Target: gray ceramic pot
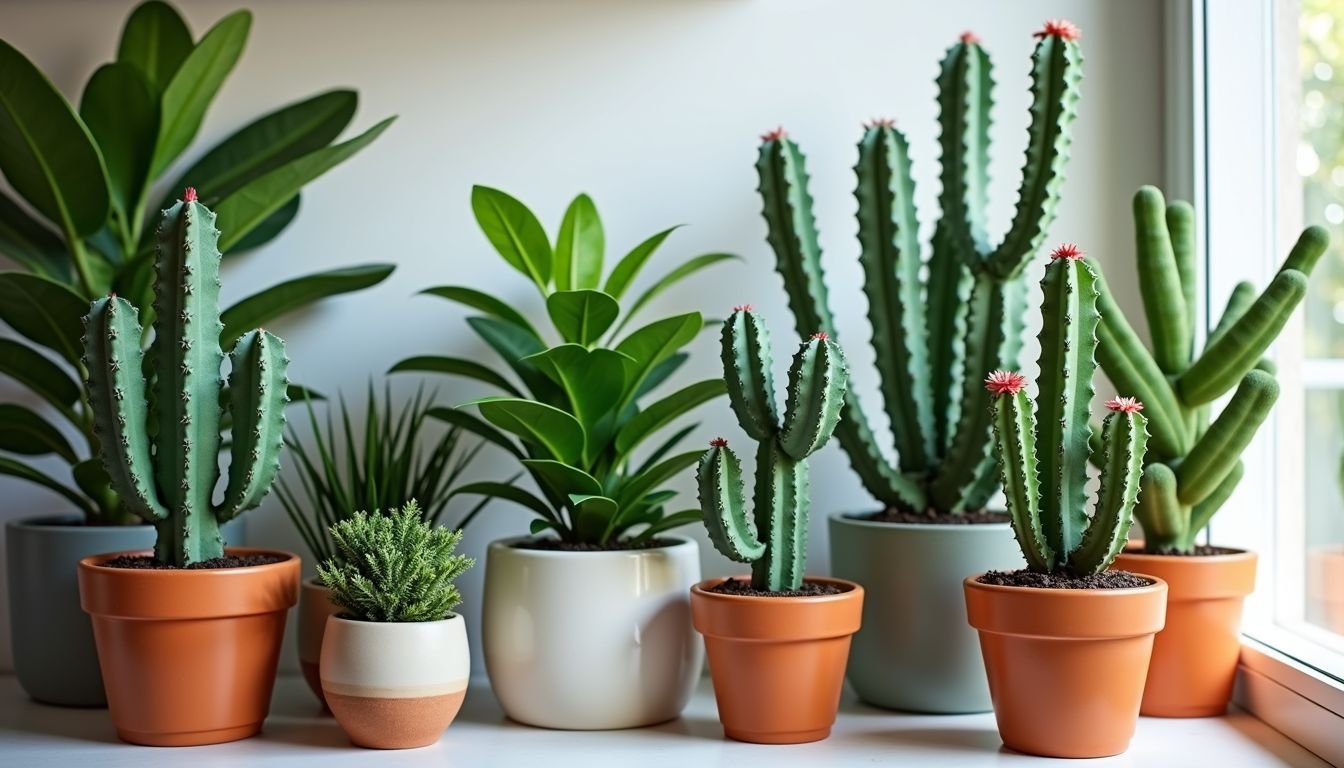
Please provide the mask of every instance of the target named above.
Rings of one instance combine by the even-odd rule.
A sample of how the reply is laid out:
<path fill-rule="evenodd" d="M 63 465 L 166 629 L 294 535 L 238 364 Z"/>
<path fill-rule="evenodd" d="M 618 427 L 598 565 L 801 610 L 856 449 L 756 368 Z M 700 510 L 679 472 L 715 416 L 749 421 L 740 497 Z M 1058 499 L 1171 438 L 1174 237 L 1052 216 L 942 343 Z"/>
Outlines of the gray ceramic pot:
<path fill-rule="evenodd" d="M 17 680 L 34 700 L 50 704 L 89 707 L 107 706 L 89 617 L 80 608 L 76 566 L 80 559 L 101 553 L 152 548 L 156 532 L 148 525 L 120 526 L 85 526 L 77 515 L 58 515 L 15 520 L 6 525 L 6 553 L 12 646 Z M 221 529 L 227 544 L 241 543 L 243 530 L 238 518 Z"/>
<path fill-rule="evenodd" d="M 839 515 L 829 518 L 831 570 L 834 576 L 860 583 L 866 591 L 861 628 L 852 642 L 847 674 L 850 684 L 864 701 L 883 708 L 930 713 L 965 713 L 991 711 L 992 705 L 976 632 L 968 625 L 962 583 L 967 576 L 992 569 L 1014 570 L 1025 566 L 1009 524 L 973 525 L 932 525 L 880 523 Z"/>

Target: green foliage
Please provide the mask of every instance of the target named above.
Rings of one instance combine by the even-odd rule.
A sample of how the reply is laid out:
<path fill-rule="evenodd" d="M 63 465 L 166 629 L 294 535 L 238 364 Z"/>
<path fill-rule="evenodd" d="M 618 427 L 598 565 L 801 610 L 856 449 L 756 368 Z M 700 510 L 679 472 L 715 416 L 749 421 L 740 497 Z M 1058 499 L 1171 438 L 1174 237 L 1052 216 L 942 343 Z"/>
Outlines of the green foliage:
<path fill-rule="evenodd" d="M 416 500 L 427 522 L 437 525 L 451 497 L 450 492 L 486 443 L 479 442 L 467 449 L 460 449 L 465 432 L 456 425 L 441 433 L 427 449 L 421 446 L 431 412 L 435 411 L 434 397 L 419 390 L 412 401 L 395 406 L 389 385 L 379 402 L 370 383 L 367 393 L 364 428 L 361 434 L 352 425 L 351 414 L 343 397 L 339 401 L 339 422 L 333 419 L 334 408 L 328 408 L 325 426 L 320 424 L 311 402 L 307 405 L 314 447 L 308 448 L 291 429 L 285 441 L 297 467 L 297 481 L 279 480 L 276 494 L 316 561 L 329 560 L 335 553 L 328 529 L 360 510 L 397 510 Z M 468 514 L 474 515 L 487 504 L 487 497 Z"/>
<path fill-rule="evenodd" d="M 720 552 L 734 561 L 752 563 L 752 584 L 756 589 L 778 591 L 799 589 L 804 577 L 807 547 L 809 486 L 806 458 L 827 443 L 840 419 L 848 386 L 848 372 L 842 350 L 822 332 L 802 343 L 789 370 L 788 395 L 782 426 L 778 421 L 772 375 L 771 347 L 766 326 L 750 307 L 738 307 L 722 328 L 722 357 L 731 405 L 743 430 L 758 442 L 753 516 L 746 509 L 740 461 L 723 438 L 715 439 L 699 462 L 698 481 L 701 512 L 711 540 Z"/>
<path fill-rule="evenodd" d="M 508 483 L 482 482 L 464 485 L 454 492 L 500 498 L 522 505 L 537 516 L 529 528 L 534 535 L 550 529 L 564 541 L 604 544 L 631 538 L 641 541 L 699 518 L 697 510 L 668 513 L 667 505 L 674 495 L 663 485 L 696 462 L 699 452 L 671 453 L 690 430 L 682 429 L 640 455 L 649 442 L 696 407 L 724 393 L 722 380 L 698 381 L 661 396 L 656 394 L 688 358 L 682 350 L 706 325 L 699 312 L 675 315 L 624 332 L 625 324 L 660 293 L 694 273 L 733 256 L 710 254 L 689 260 L 649 286 L 622 312 L 621 299 L 671 229 L 648 238 L 619 260 L 602 283 L 606 240 L 595 204 L 581 194 L 568 207 L 553 245 L 537 217 L 521 202 L 499 190 L 477 185 L 472 191 L 472 207 L 481 230 L 506 263 L 530 280 L 542 295 L 556 342 L 545 339 L 515 307 L 465 286 L 442 286 L 424 291 L 481 313 L 467 318 L 468 327 L 505 363 L 502 369 L 457 357 L 419 356 L 399 362 L 390 370 L 444 373 L 478 381 L 501 394 L 430 414 L 478 435 L 519 458 L 541 494 Z M 475 405 L 479 418 L 464 408 Z"/>
<path fill-rule="evenodd" d="M 1087 469 L 1092 431 L 1089 420 L 1096 363 L 1098 317 L 1096 275 L 1073 246 L 1057 249 L 1042 281 L 1043 295 L 1038 388 L 1034 411 L 1024 389 L 1023 375 L 1000 370 L 986 378 L 986 390 L 994 396 L 993 420 L 998 462 L 1013 528 L 1029 570 L 1085 576 L 1104 571 L 1124 547 L 1139 491 L 1148 436 L 1142 403 L 1126 396 L 1109 401 L 1097 456 L 1102 478 L 1092 516 L 1085 514 Z"/>
<path fill-rule="evenodd" d="M 155 555 L 163 562 L 184 566 L 224 555 L 218 525 L 259 504 L 278 472 L 288 385 L 284 343 L 277 337 L 261 329 L 248 332 L 231 344 L 228 412 L 232 421 L 231 462 L 222 503 L 212 501 L 219 478 L 223 384 L 220 377 L 224 356 L 220 343 L 218 231 L 215 216 L 188 187 L 184 199 L 165 211 L 157 239 L 154 340 L 146 353 L 140 344 L 146 333 L 139 321 L 139 310 L 116 294 L 94 301 L 85 320 L 84 363 L 88 371 L 88 390 L 102 462 L 111 486 L 127 509 L 156 527 Z"/>
<path fill-rule="evenodd" d="M 436 526 L 424 520 L 416 501 L 412 500 L 399 509 L 356 513 L 332 526 L 329 534 L 335 543 L 336 555 L 318 563 L 319 580 L 331 591 L 331 600 L 352 618 L 377 622 L 426 622 L 447 619 L 462 599 L 454 581 L 475 563 L 470 557 L 454 553 L 463 533 Z"/>
<path fill-rule="evenodd" d="M 28 208 L 0 192 L 0 255 L 25 270 L 0 272 L 0 318 L 24 340 L 18 342 L 28 359 L 47 356 L 37 346 L 54 352 L 65 362 L 54 375 L 43 363 L 39 381 L 0 365 L 0 370 L 45 399 L 67 369 L 79 374 L 79 319 L 89 302 L 113 292 L 141 311 L 146 326 L 152 321 L 154 220 L 186 186 L 194 186 L 217 214 L 225 234 L 219 244 L 226 257 L 259 247 L 279 235 L 297 215 L 302 187 L 364 148 L 387 128 L 390 118 L 346 143 L 333 144 L 355 115 L 357 93 L 335 89 L 273 111 L 229 136 L 188 167 L 161 198 L 163 173 L 191 146 L 212 103 L 243 52 L 252 21 L 247 10 L 227 15 L 196 41 L 179 13 L 166 3 L 150 0 L 134 9 L 123 30 L 116 60 L 97 69 L 83 90 L 78 111 L 20 51 L 0 40 L 0 171 Z M 70 467 L 70 481 L 61 481 L 23 463 L 0 461 L 0 473 L 27 479 L 59 492 L 94 522 L 134 522 L 135 518 L 88 457 L 97 449 L 88 391 L 54 410 L 83 443 L 72 455 L 60 454 Z M 223 313 L 225 351 L 242 333 L 327 297 L 367 288 L 383 280 L 394 270 L 391 264 L 370 264 L 297 277 L 247 298 Z M 35 442 L 19 454 L 47 454 Z"/>
<path fill-rule="evenodd" d="M 860 252 L 882 394 L 900 462 L 889 466 L 856 397 L 852 396 L 836 435 L 867 490 L 890 508 L 952 515 L 982 509 L 996 488 L 990 447 L 990 403 L 979 382 L 985 370 L 1017 366 L 1024 301 L 1023 270 L 1056 215 L 1078 102 L 1082 59 L 1074 26 L 1054 21 L 1042 32 L 1033 55 L 1031 118 L 1022 180 L 1012 224 L 1001 244 L 991 245 L 986 230 L 992 84 L 990 57 L 970 33 L 948 50 L 938 78 L 942 153 L 942 216 L 935 230 L 928 260 L 921 254 L 911 161 L 905 136 L 889 120 L 870 123 L 861 139 L 856 167 Z M 765 135 L 757 165 L 768 233 L 800 335 L 820 330 L 835 336 L 804 155 L 782 130 Z"/>
<path fill-rule="evenodd" d="M 1150 413 L 1152 437 L 1144 474 L 1144 487 L 1135 514 L 1143 526 L 1147 550 L 1159 553 L 1192 551 L 1199 533 L 1232 493 L 1242 474 L 1240 455 L 1268 415 L 1278 395 L 1278 384 L 1264 355 L 1306 293 L 1308 277 L 1330 242 L 1326 230 L 1315 225 L 1303 231 L 1275 277 L 1258 297 L 1252 284 L 1243 282 L 1235 288 L 1201 353 L 1194 349 L 1196 229 L 1192 208 L 1181 200 L 1167 204 L 1160 190 L 1145 186 L 1135 194 L 1133 206 L 1137 252 L 1136 266 L 1145 316 L 1154 344 L 1149 352 L 1099 278 L 1101 320 L 1098 360 L 1116 386 L 1141 398 Z M 1234 394 L 1216 419 L 1210 420 L 1211 403 L 1235 388 Z"/>

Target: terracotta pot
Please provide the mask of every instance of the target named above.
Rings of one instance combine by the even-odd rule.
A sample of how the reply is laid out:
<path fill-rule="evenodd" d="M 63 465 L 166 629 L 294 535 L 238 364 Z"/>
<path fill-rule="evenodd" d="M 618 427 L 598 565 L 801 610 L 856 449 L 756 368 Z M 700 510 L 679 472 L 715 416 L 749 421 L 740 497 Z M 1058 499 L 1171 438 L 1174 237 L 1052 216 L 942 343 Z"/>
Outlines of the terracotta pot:
<path fill-rule="evenodd" d="M 182 746 L 218 743 L 244 738 L 258 733 L 268 712 L 288 609 L 296 603 L 301 560 L 293 554 L 248 548 L 228 548 L 229 555 L 272 554 L 286 558 L 278 563 L 243 568 L 190 570 L 139 570 L 106 567 L 100 564 L 119 555 L 145 552 L 114 553 L 85 558 L 78 563 L 81 606 L 90 614 L 111 717 L 119 737 L 129 742 L 154 746 Z"/>
<path fill-rule="evenodd" d="M 981 584 L 977 575 L 963 581 L 970 624 L 978 630 L 999 732 L 1005 746 L 1023 753 L 1052 757 L 1085 758 L 1109 756 L 1125 752 L 1134 733 L 1155 633 L 1163 627 L 1167 584 L 1155 578 L 1151 586 L 1133 589 L 1078 590 L 1011 587 Z"/>
<path fill-rule="evenodd" d="M 1178 556 L 1150 555 L 1129 549 L 1118 557 L 1112 567 L 1153 576 L 1165 580 L 1169 588 L 1165 628 L 1156 636 L 1141 708 L 1142 715 L 1168 717 L 1199 717 L 1224 715 L 1232 694 L 1240 648 L 1240 625 L 1244 598 L 1253 591 L 1256 573 L 1256 554 L 1249 552 L 1209 556 Z"/>
<path fill-rule="evenodd" d="M 694 627 L 704 635 L 720 720 L 727 738 L 753 743 L 788 744 L 817 741 L 828 737 L 835 720 L 852 636 L 860 628 L 864 595 L 862 586 L 842 579 L 808 577 L 808 581 L 837 585 L 846 591 L 834 595 L 801 597 L 761 597 L 715 593 L 709 590 L 726 579 L 708 579 L 690 589 Z"/>
<path fill-rule="evenodd" d="M 460 615 L 433 622 L 388 623 L 369 622 L 333 616 L 329 619 L 321 651 L 321 686 L 334 716 L 354 744 L 367 748 L 400 749 L 428 746 L 436 742 L 460 710 L 468 685 L 470 662 L 464 622 Z"/>
<path fill-rule="evenodd" d="M 329 600 L 329 591 L 314 578 L 303 582 L 300 588 L 297 632 L 298 636 L 298 652 L 302 674 L 309 687 L 325 708 L 329 709 L 323 694 L 320 673 L 320 662 L 325 630 L 329 617 L 337 614 L 341 610 Z"/>
<path fill-rule="evenodd" d="M 1344 547 L 1334 546 L 1317 548 L 1308 552 L 1307 605 L 1308 620 L 1337 634 L 1344 635 Z"/>

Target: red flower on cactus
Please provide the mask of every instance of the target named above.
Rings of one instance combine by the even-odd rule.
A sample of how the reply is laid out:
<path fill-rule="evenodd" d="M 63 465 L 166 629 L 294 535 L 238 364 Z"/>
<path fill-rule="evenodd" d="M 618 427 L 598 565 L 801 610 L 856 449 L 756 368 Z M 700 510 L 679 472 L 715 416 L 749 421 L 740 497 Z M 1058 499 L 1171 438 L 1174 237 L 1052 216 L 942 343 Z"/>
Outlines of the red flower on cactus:
<path fill-rule="evenodd" d="M 1143 410 L 1143 404 L 1134 397 L 1116 397 L 1106 402 L 1105 405 L 1110 411 L 1125 413 L 1135 413 Z"/>
<path fill-rule="evenodd" d="M 896 122 L 894 118 L 884 117 L 886 118 L 871 118 L 865 125 L 866 128 L 889 128 L 894 127 Z"/>
<path fill-rule="evenodd" d="M 985 380 L 985 385 L 988 391 L 997 396 L 1016 394 L 1025 386 L 1025 377 L 1020 373 L 1015 371 L 995 370 Z"/>
<path fill-rule="evenodd" d="M 738 305 L 733 308 L 734 312 L 754 312 L 754 306 L 750 304 L 741 304 L 743 305 Z"/>
<path fill-rule="evenodd" d="M 824 341 L 830 340 L 829 334 L 823 331 L 818 331 L 811 336 L 811 340 Z"/>
<path fill-rule="evenodd" d="M 197 193 L 195 187 L 187 187 L 184 192 L 183 199 L 184 202 L 193 202 L 197 201 Z"/>
<path fill-rule="evenodd" d="M 723 448 L 727 447 L 728 441 L 724 438 L 720 437 L 716 437 L 709 442 L 710 446 L 717 448 Z"/>
<path fill-rule="evenodd" d="M 968 30 L 962 33 L 959 40 L 964 44 L 970 45 L 971 44 L 979 44 L 982 40 L 975 32 Z"/>
<path fill-rule="evenodd" d="M 1076 244 L 1070 243 L 1064 243 L 1059 246 L 1051 253 L 1051 260 L 1065 259 L 1076 260 L 1080 260 L 1084 257 L 1084 253 Z"/>
<path fill-rule="evenodd" d="M 1055 19 L 1046 21 L 1043 29 L 1033 34 L 1035 38 L 1056 37 L 1069 41 L 1075 41 L 1080 38 L 1081 32 L 1077 25 L 1070 21 L 1062 19 Z"/>
<path fill-rule="evenodd" d="M 787 137 L 787 132 L 781 125 L 774 130 L 761 135 L 761 141 L 767 143 L 782 140 Z"/>

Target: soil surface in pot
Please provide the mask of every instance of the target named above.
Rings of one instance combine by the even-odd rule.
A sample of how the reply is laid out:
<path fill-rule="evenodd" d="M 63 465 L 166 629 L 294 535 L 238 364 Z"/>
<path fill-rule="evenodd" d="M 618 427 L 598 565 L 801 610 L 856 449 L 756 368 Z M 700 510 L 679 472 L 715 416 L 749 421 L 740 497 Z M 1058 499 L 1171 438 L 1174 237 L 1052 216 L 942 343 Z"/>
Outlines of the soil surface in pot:
<path fill-rule="evenodd" d="M 1151 580 L 1136 574 L 1125 571 L 1105 571 L 1085 577 L 1075 577 L 1061 574 L 1041 573 L 1023 569 L 1011 572 L 989 571 L 977 580 L 981 583 L 992 585 L 1054 589 L 1127 589 L 1147 587 L 1153 584 Z"/>
<path fill-rule="evenodd" d="M 950 525 L 971 525 L 1009 523 L 1011 518 L 1005 513 L 993 512 L 985 510 L 954 515 L 935 513 L 931 511 L 921 512 L 906 511 L 892 508 L 877 512 L 852 516 L 852 519 L 883 523 Z"/>
<path fill-rule="evenodd" d="M 128 569 L 177 570 L 226 569 L 267 565 L 284 561 L 287 557 L 270 554 L 252 554 L 250 555 L 229 555 L 195 563 L 180 568 L 174 565 L 162 562 L 153 556 L 122 556 L 100 563 L 101 566 Z"/>
<path fill-rule="evenodd" d="M 820 583 L 805 580 L 798 590 L 783 590 L 779 591 L 761 590 L 754 588 L 749 581 L 729 578 L 705 591 L 726 594 L 759 597 L 800 597 L 821 596 L 837 594 L 847 591 L 838 585 L 830 583 Z"/>
<path fill-rule="evenodd" d="M 663 538 L 655 538 L 645 541 L 624 540 L 602 544 L 582 542 L 567 542 L 552 538 L 541 538 L 521 541 L 514 544 L 512 548 L 548 551 L 588 552 L 623 551 L 654 549 L 676 545 L 679 541 Z"/>
<path fill-rule="evenodd" d="M 1168 552 L 1150 552 L 1139 549 L 1128 551 L 1129 554 L 1135 554 L 1178 557 L 1199 557 L 1240 554 L 1246 550 L 1208 545 L 1199 545 L 1187 552 L 1176 551 Z"/>

